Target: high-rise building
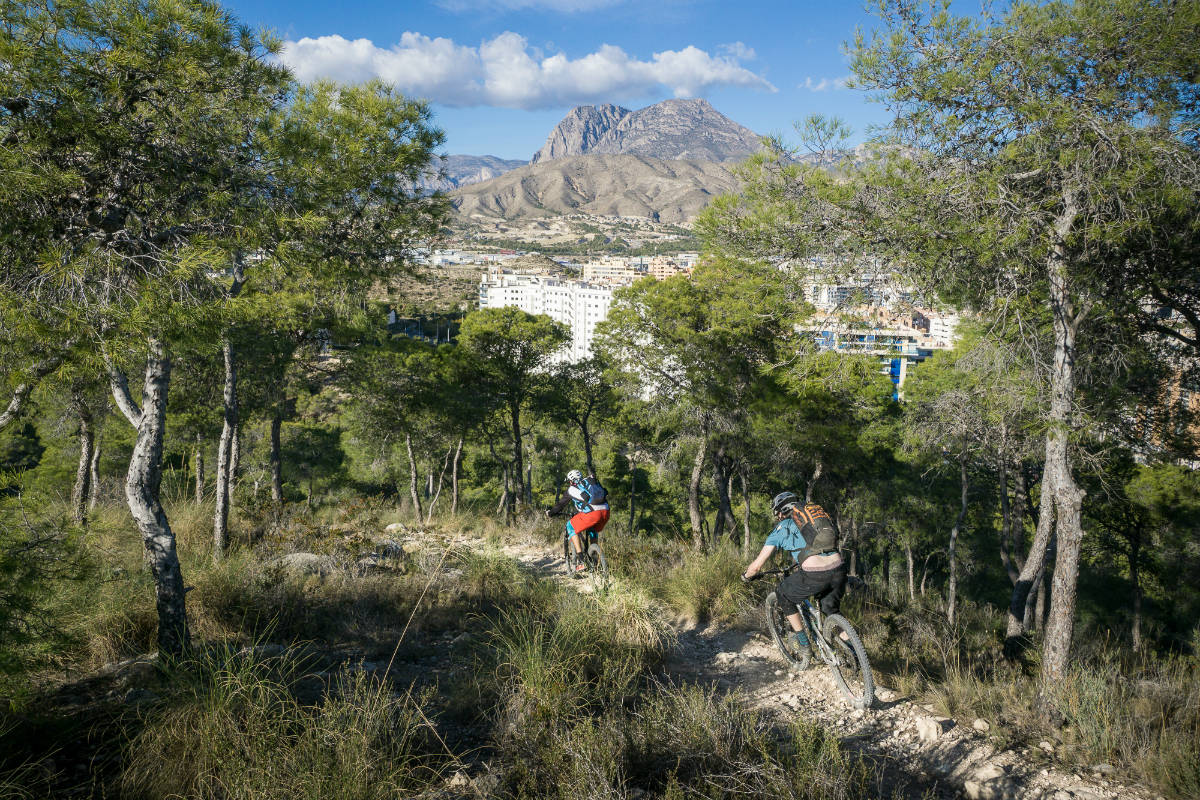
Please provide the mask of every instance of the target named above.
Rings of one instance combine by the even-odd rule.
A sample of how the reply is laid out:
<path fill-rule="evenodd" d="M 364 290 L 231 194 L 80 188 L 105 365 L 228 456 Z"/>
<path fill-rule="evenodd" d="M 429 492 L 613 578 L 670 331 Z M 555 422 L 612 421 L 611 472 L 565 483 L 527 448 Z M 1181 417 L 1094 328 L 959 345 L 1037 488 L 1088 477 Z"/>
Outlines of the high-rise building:
<path fill-rule="evenodd" d="M 591 345 L 597 324 L 606 318 L 617 285 L 592 283 L 550 276 L 494 271 L 482 275 L 479 292 L 479 308 L 517 307 L 531 314 L 544 314 L 570 327 L 571 337 L 568 347 L 559 355 L 558 360 L 575 362 L 588 358 L 592 353 Z"/>

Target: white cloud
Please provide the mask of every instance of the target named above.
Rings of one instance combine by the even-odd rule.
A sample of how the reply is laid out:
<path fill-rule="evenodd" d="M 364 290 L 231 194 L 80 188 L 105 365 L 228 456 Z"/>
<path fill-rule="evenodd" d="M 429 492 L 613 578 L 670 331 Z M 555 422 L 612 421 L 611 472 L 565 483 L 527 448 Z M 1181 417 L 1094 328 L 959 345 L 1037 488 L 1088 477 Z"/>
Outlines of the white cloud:
<path fill-rule="evenodd" d="M 739 40 L 734 42 L 718 45 L 718 50 L 729 58 L 740 61 L 744 61 L 753 60 L 757 58 L 756 52 L 753 48 L 749 47 Z"/>
<path fill-rule="evenodd" d="M 817 92 L 832 90 L 844 89 L 851 76 L 847 75 L 839 78 L 822 78 L 815 80 L 811 77 L 806 77 L 804 83 L 799 85 L 799 88 Z"/>
<path fill-rule="evenodd" d="M 324 78 L 352 84 L 376 77 L 391 83 L 406 94 L 451 106 L 495 106 L 530 109 L 594 102 L 613 102 L 667 89 L 677 97 L 697 96 L 716 86 L 737 86 L 777 91 L 768 81 L 742 66 L 739 60 L 754 52 L 736 42 L 742 49 L 715 56 L 693 46 L 653 54 L 649 61 L 633 58 L 618 46 L 602 45 L 597 51 L 573 60 L 561 53 L 546 56 L 529 45 L 523 36 L 507 31 L 475 48 L 407 31 L 396 45 L 382 49 L 367 39 L 350 40 L 334 35 L 285 42 L 281 58 L 303 82 Z"/>

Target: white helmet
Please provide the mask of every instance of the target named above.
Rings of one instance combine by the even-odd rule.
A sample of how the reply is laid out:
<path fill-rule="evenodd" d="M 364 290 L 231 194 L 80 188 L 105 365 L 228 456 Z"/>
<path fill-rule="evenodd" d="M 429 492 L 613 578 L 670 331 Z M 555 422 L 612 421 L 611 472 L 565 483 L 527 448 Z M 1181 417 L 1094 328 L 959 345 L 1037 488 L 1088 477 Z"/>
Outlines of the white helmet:
<path fill-rule="evenodd" d="M 576 469 L 571 469 L 567 474 L 567 480 L 573 484 L 577 483 L 581 481 L 583 476 L 580 470 Z"/>

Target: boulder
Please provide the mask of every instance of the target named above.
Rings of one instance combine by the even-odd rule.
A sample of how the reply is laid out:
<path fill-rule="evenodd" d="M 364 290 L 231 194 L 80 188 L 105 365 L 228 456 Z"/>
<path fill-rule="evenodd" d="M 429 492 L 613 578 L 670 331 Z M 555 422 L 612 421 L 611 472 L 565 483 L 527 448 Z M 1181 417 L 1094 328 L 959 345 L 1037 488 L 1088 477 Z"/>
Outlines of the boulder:
<path fill-rule="evenodd" d="M 917 734 L 919 739 L 924 742 L 932 742 L 936 740 L 953 727 L 953 721 L 945 718 L 933 717 L 919 717 L 916 721 Z"/>
<path fill-rule="evenodd" d="M 305 552 L 286 554 L 267 563 L 269 567 L 277 569 L 290 575 L 312 575 L 325 576 L 334 570 L 334 563 L 329 557 Z"/>

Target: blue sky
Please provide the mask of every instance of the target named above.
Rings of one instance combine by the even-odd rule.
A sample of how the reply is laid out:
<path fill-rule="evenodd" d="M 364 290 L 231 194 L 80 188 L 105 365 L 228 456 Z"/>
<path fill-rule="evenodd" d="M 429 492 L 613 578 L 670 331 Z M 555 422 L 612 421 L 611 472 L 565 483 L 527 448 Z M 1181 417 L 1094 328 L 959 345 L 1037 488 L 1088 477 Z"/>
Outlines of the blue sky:
<path fill-rule="evenodd" d="M 350 2 L 306 0 L 237 0 L 226 5 L 245 23 L 274 30 L 286 43 L 284 58 L 302 80 L 326 77 L 351 83 L 379 75 L 410 95 L 428 98 L 446 135 L 445 152 L 529 159 L 562 116 L 576 105 L 607 101 L 635 109 L 672 97 L 704 96 L 720 111 L 759 133 L 789 133 L 793 122 L 815 112 L 842 117 L 862 140 L 869 126 L 887 121 L 884 108 L 842 85 L 849 72 L 842 44 L 852 39 L 857 25 L 870 30 L 874 22 L 857 1 L 761 0 L 413 0 Z"/>

